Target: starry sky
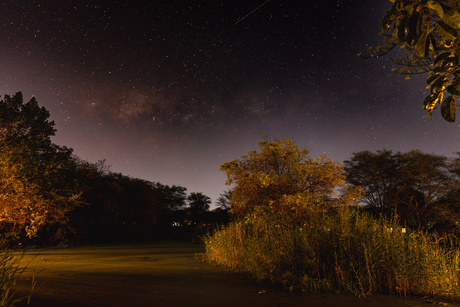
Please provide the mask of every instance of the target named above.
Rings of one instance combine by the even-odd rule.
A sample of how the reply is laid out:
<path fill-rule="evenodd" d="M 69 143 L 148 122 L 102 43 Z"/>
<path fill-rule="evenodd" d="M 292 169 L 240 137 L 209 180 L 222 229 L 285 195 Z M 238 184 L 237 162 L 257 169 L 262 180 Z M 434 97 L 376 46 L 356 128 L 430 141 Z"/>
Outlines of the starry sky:
<path fill-rule="evenodd" d="M 201 192 L 215 200 L 226 187 L 224 174 L 218 171 L 219 165 L 257 148 L 257 142 L 267 138 L 293 138 L 302 148 L 309 148 L 313 158 L 322 153 L 339 162 L 349 158 L 356 151 L 386 149 L 397 151 L 419 150 L 449 156 L 460 149 L 460 122 L 446 123 L 437 109 L 430 120 L 421 105 L 427 93 L 424 76 L 414 76 L 410 81 L 390 70 L 393 66 L 389 58 L 363 59 L 356 54 L 380 43 L 380 21 L 391 6 L 390 1 L 346 0 L 251 0 L 237 1 L 199 0 L 129 0 L 3 0 L 0 5 L 0 95 L 22 91 L 26 100 L 33 96 L 50 111 L 57 130 L 54 142 L 74 149 L 74 154 L 93 163 L 104 158 L 113 171 L 151 181 L 184 186 L 191 192 Z"/>

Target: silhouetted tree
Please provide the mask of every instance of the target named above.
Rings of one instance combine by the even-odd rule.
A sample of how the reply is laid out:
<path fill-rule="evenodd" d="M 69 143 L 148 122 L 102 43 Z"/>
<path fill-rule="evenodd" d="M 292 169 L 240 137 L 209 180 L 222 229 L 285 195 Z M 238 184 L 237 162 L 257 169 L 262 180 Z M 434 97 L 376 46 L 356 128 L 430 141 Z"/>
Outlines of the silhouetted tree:
<path fill-rule="evenodd" d="M 225 190 L 224 192 L 220 194 L 216 202 L 217 207 L 223 210 L 229 210 L 232 206 L 231 199 L 232 191 L 230 190 Z"/>
<path fill-rule="evenodd" d="M 158 184 L 112 172 L 105 165 L 102 161 L 95 164 L 84 161 L 80 161 L 78 177 L 83 189 L 82 197 L 89 205 L 79 211 L 79 223 L 82 227 L 81 240 L 88 240 L 94 242 L 100 242 L 133 241 L 148 240 L 161 237 L 163 221 L 168 219 L 168 205 L 164 198 L 164 190 L 160 188 Z"/>
<path fill-rule="evenodd" d="M 396 214 L 402 223 L 419 230 L 423 230 L 446 228 L 453 229 L 456 222 L 459 221 L 457 212 L 459 206 L 455 196 L 460 186 L 456 166 L 459 159 L 450 159 L 444 156 L 424 153 L 418 150 L 394 154 L 390 151 L 383 150 L 375 153 L 364 151 L 355 153 L 351 159 L 344 161 L 346 177 L 347 182 L 363 188 L 365 192 L 362 202 L 372 211 L 389 215 Z"/>
<path fill-rule="evenodd" d="M 382 150 L 375 153 L 368 151 L 363 151 L 354 153 L 351 159 L 344 161 L 344 169 L 346 176 L 346 181 L 355 186 L 361 186 L 364 190 L 363 198 L 361 202 L 368 207 L 382 212 L 394 207 L 394 203 L 395 197 L 402 183 L 400 175 L 401 162 L 399 154 L 394 154 L 389 150 Z"/>
<path fill-rule="evenodd" d="M 170 186 L 159 183 L 155 183 L 155 187 L 161 191 L 162 195 L 162 201 L 168 209 L 168 210 L 172 212 L 183 209 L 186 205 L 187 193 L 186 195 L 187 188 L 181 186 L 175 185 Z"/>
<path fill-rule="evenodd" d="M 209 211 L 211 200 L 209 197 L 201 193 L 191 192 L 187 198 L 189 209 L 192 214 L 192 216 L 199 216 L 203 214 L 207 211 Z"/>
<path fill-rule="evenodd" d="M 401 161 L 400 176 L 402 183 L 396 198 L 400 215 L 404 215 L 403 219 L 419 230 L 432 228 L 438 223 L 444 209 L 440 202 L 441 199 L 445 197 L 450 188 L 451 182 L 451 177 L 448 168 L 448 159 L 443 156 L 424 153 L 418 150 L 414 150 L 401 155 Z"/>

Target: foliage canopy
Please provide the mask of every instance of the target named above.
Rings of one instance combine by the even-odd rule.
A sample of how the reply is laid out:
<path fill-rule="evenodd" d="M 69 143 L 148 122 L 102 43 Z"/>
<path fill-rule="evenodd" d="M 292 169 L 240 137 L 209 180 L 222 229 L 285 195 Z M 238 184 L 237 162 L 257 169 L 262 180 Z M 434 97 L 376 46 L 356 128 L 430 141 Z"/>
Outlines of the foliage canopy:
<path fill-rule="evenodd" d="M 65 230 L 68 222 L 68 214 L 74 210 L 81 202 L 78 187 L 70 175 L 75 166 L 70 149 L 53 144 L 50 137 L 54 135 L 54 122 L 48 120 L 49 112 L 43 107 L 39 107 L 37 101 L 33 98 L 24 104 L 23 95 L 19 92 L 12 96 L 6 95 L 0 102 L 0 221 L 3 232 L 9 232 L 19 237 L 24 236 L 31 238 L 36 237 L 38 233 L 47 229 L 53 228 L 56 236 L 60 237 Z"/>
<path fill-rule="evenodd" d="M 438 104 L 441 104 L 441 113 L 444 119 L 449 122 L 454 122 L 456 118 L 456 99 L 460 98 L 460 67 L 459 63 L 460 47 L 460 39 L 458 31 L 460 30 L 460 6 L 456 0 L 389 0 L 394 4 L 382 20 L 382 33 L 384 37 L 384 42 L 376 48 L 370 48 L 371 55 L 375 57 L 384 55 L 398 46 L 404 50 L 403 54 L 391 60 L 401 68 L 394 68 L 401 74 L 409 74 L 428 73 L 427 86 L 430 90 L 430 94 L 424 100 L 423 107 L 431 118 L 431 114 Z"/>
<path fill-rule="evenodd" d="M 459 233 L 460 209 L 460 185 L 459 166 L 460 158 L 449 158 L 439 155 L 424 153 L 418 150 L 414 150 L 404 153 L 393 153 L 387 149 L 375 152 L 365 151 L 354 153 L 351 159 L 344 161 L 344 168 L 347 182 L 355 186 L 361 186 L 364 190 L 362 202 L 367 208 L 377 213 L 386 215 L 395 214 L 404 225 L 417 229 L 445 231 Z"/>
<path fill-rule="evenodd" d="M 336 197 L 337 188 L 341 187 L 345 188 L 343 171 L 340 164 L 320 155 L 318 159 L 308 158 L 309 149 L 300 149 L 291 139 L 280 140 L 259 142 L 260 152 L 252 151 L 238 159 L 222 164 L 219 168 L 227 174 L 226 185 L 234 185 L 231 195 L 232 213 L 238 216 L 245 216 L 260 208 L 270 208 L 276 212 L 286 214 L 302 215 L 309 210 L 325 210 L 332 209 L 343 203 L 345 197 L 355 197 L 354 193 L 345 193 L 340 197 Z"/>

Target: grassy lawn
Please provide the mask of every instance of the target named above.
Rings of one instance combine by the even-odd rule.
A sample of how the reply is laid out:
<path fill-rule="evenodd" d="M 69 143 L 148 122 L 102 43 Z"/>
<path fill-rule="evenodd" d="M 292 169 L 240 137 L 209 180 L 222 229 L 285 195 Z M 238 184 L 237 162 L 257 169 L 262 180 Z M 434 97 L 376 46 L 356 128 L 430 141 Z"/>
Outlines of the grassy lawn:
<path fill-rule="evenodd" d="M 308 294 L 296 295 L 262 284 L 258 284 L 242 275 L 228 272 L 223 269 L 201 261 L 196 255 L 203 251 L 201 247 L 187 242 L 160 242 L 146 245 L 125 245 L 93 246 L 73 248 L 56 248 L 29 250 L 23 260 L 28 267 L 15 288 L 18 296 L 27 294 L 34 272 L 39 272 L 36 277 L 39 287 L 37 291 L 32 297 L 31 306 L 216 306 L 388 306 L 432 306 L 432 304 L 415 298 L 375 295 L 364 298 L 358 298 L 351 295 L 325 294 Z"/>

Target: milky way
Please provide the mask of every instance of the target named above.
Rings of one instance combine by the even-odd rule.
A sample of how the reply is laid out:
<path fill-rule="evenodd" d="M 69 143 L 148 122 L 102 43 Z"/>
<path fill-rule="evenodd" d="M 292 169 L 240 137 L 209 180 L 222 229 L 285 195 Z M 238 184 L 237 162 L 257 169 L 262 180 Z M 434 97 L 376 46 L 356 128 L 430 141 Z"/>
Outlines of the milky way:
<path fill-rule="evenodd" d="M 387 59 L 364 60 L 356 55 L 379 43 L 380 21 L 392 3 L 354 0 L 308 1 L 281 0 L 259 1 L 20 1 L 6 0 L 1 3 L 0 60 L 0 95 L 22 91 L 27 99 L 33 96 L 49 110 L 58 130 L 54 142 L 74 148 L 76 155 L 94 162 L 104 158 L 114 171 L 160 183 L 184 185 L 191 192 L 203 192 L 214 199 L 223 191 L 225 178 L 218 170 L 219 165 L 256 148 L 257 142 L 268 136 L 294 138 L 300 146 L 310 148 L 313 156 L 324 152 L 330 157 L 339 161 L 349 158 L 354 151 L 385 148 L 400 151 L 415 149 L 447 155 L 459 150 L 460 126 L 443 122 L 438 110 L 430 121 L 421 106 L 426 92 L 423 76 L 408 81 L 391 71 L 392 63 Z"/>

